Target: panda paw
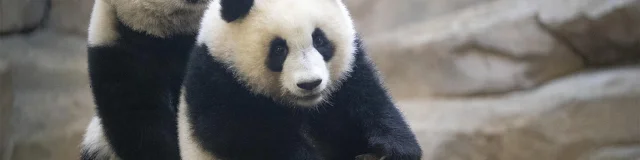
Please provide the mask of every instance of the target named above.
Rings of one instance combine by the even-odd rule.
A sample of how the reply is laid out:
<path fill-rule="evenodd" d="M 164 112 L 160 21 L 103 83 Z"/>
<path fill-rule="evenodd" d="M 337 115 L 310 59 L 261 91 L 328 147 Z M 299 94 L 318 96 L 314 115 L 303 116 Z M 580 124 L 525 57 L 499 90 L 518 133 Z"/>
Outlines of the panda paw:
<path fill-rule="evenodd" d="M 379 157 L 373 154 L 361 154 L 363 155 L 359 155 L 355 157 L 355 160 L 381 160 L 385 157 Z"/>
<path fill-rule="evenodd" d="M 378 144 L 374 145 L 375 157 L 365 156 L 366 160 L 374 160 L 370 158 L 375 158 L 378 160 L 421 160 L 422 156 L 422 152 L 420 146 L 417 144 L 405 144 L 389 143 L 384 144 Z"/>

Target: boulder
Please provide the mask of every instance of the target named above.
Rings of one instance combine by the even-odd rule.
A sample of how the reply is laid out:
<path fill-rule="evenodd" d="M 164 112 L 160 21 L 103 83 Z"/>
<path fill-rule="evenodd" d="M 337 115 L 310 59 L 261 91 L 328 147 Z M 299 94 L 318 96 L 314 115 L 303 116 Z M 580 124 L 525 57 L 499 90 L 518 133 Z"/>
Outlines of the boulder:
<path fill-rule="evenodd" d="M 424 21 L 471 6 L 481 4 L 486 2 L 497 1 L 495 0 L 344 0 L 355 22 L 359 32 L 365 37 L 390 30 L 401 26 L 419 21 Z"/>
<path fill-rule="evenodd" d="M 2 0 L 0 3 L 0 35 L 21 32 L 29 31 L 34 29 L 41 24 L 47 13 L 48 4 L 48 0 Z"/>
<path fill-rule="evenodd" d="M 86 36 L 88 29 L 88 25 L 94 0 L 52 0 L 52 5 L 47 24 L 48 27 L 55 29 L 60 32 L 67 33 L 74 33 L 79 35 Z"/>
<path fill-rule="evenodd" d="M 640 47 L 636 29 L 628 29 L 615 32 L 616 27 L 633 27 L 638 18 L 625 22 L 614 20 L 634 13 L 640 9 L 638 1 L 624 0 L 603 1 L 599 0 L 550 0 L 528 1 L 501 0 L 470 7 L 455 13 L 427 21 L 411 24 L 389 32 L 366 38 L 367 47 L 382 73 L 393 94 L 399 97 L 415 97 L 439 95 L 450 96 L 461 96 L 502 93 L 533 88 L 548 81 L 574 72 L 599 61 L 616 64 L 632 59 L 640 54 L 635 48 Z M 584 24 L 604 35 L 610 39 L 619 38 L 615 41 L 596 37 L 563 38 L 562 30 L 569 30 L 573 20 L 581 19 L 587 12 L 597 24 Z M 576 46 L 572 41 L 585 41 L 592 42 L 607 41 L 609 45 L 600 45 L 600 48 L 624 48 L 611 52 L 594 52 L 593 45 Z M 597 27 L 607 21 L 613 21 L 608 28 Z M 586 35 L 589 31 L 581 31 L 580 34 Z"/>
<path fill-rule="evenodd" d="M 579 158 L 579 160 L 629 160 L 640 159 L 640 145 L 622 145 L 620 146 L 606 147 L 593 152 L 594 153 L 584 155 Z"/>
<path fill-rule="evenodd" d="M 617 158 L 628 160 L 640 159 L 640 94 L 640 65 L 604 70 L 589 70 L 555 80 L 530 91 L 519 91 L 505 95 L 495 95 L 483 97 L 463 98 L 439 98 L 416 100 L 400 100 L 399 105 L 408 119 L 424 150 L 424 160 L 446 160 L 450 159 L 463 160 L 611 160 Z"/>
<path fill-rule="evenodd" d="M 46 29 L 37 31 L 30 36 L 12 36 L 4 37 L 0 42 L 0 59 L 9 59 L 12 63 L 12 73 L 14 96 L 14 105 L 11 120 L 12 127 L 11 138 L 13 145 L 13 155 L 11 160 L 56 159 L 77 159 L 79 149 L 77 147 L 93 113 L 93 100 L 89 85 L 87 69 L 86 42 L 84 37 L 60 33 Z"/>
<path fill-rule="evenodd" d="M 544 1 L 540 17 L 541 20 L 550 31 L 566 44 L 569 44 L 585 61 L 588 66 L 608 66 L 620 64 L 635 63 L 640 62 L 640 1 L 636 0 L 594 0 L 584 1 L 572 0 L 570 5 L 578 7 L 579 12 L 569 12 L 561 5 L 557 5 L 552 1 Z"/>
<path fill-rule="evenodd" d="M 531 88 L 545 81 L 577 70 L 582 67 L 581 59 L 568 47 L 549 34 L 537 23 L 535 6 L 524 4 L 520 1 L 504 0 L 475 6 L 456 13 L 421 23 L 412 24 L 391 32 L 375 36 L 367 41 L 367 46 L 391 90 L 395 96 L 406 97 L 415 97 L 435 95 L 470 95 L 488 93 L 498 93 Z"/>
<path fill-rule="evenodd" d="M 7 152 L 12 152 L 9 148 L 11 145 L 9 140 L 10 128 L 11 124 L 10 122 L 11 114 L 13 106 L 13 95 L 11 75 L 9 64 L 7 61 L 0 59 L 0 159 L 4 160 L 9 158 Z"/>

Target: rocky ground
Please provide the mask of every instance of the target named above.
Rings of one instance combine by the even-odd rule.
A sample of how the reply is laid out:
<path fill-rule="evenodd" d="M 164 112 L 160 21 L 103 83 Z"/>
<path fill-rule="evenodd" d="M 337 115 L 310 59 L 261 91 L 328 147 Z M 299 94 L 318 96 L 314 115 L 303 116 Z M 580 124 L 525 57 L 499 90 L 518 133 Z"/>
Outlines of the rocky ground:
<path fill-rule="evenodd" d="M 640 50 L 640 0 L 346 0 L 368 49 L 396 100 L 418 137 L 425 153 L 426 160 L 640 160 Z M 63 160 L 76 159 L 78 142 L 93 110 L 86 72 L 86 25 L 92 2 L 84 0 L 53 0 L 49 1 L 23 0 L 2 0 L 0 4 L 0 97 L 0 159 L 5 160 Z"/>

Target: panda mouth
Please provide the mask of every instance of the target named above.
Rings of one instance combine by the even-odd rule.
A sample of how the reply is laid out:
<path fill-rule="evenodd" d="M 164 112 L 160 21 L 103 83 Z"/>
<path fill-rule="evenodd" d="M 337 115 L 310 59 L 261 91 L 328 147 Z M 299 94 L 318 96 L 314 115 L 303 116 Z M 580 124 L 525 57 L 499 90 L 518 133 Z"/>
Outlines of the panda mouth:
<path fill-rule="evenodd" d="M 297 99 L 299 99 L 305 101 L 310 101 L 315 100 L 321 97 L 321 94 L 312 94 L 310 95 L 302 96 Z"/>

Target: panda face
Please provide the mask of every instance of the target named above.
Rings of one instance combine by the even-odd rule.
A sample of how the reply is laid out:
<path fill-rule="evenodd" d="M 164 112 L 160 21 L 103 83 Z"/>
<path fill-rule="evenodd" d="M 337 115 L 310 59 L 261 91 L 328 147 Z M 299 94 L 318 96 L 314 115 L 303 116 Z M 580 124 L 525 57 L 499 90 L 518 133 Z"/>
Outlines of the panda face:
<path fill-rule="evenodd" d="M 237 6 L 224 6 L 224 0 L 220 3 L 212 3 L 204 16 L 198 41 L 207 45 L 213 56 L 227 64 L 234 72 L 239 81 L 243 82 L 253 92 L 271 97 L 280 102 L 294 106 L 307 107 L 317 106 L 329 98 L 330 94 L 337 88 L 350 71 L 355 50 L 353 44 L 355 33 L 351 20 L 346 9 L 340 0 L 261 0 L 253 2 L 245 15 L 225 15 L 224 7 L 237 8 Z"/>

